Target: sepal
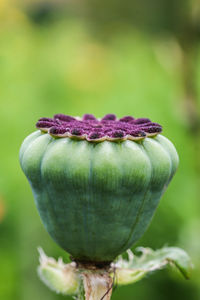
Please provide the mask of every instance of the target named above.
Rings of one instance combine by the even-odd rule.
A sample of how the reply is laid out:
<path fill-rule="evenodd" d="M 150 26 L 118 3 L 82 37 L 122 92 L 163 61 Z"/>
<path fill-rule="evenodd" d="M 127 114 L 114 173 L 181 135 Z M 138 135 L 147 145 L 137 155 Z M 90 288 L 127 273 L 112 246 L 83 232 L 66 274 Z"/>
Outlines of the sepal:
<path fill-rule="evenodd" d="M 58 293 L 65 295 L 73 295 L 78 293 L 79 286 L 80 282 L 80 278 L 78 273 L 76 269 L 76 264 L 74 263 L 64 264 L 62 258 L 59 258 L 57 262 L 53 257 L 47 257 L 42 248 L 38 248 L 38 250 L 40 254 L 40 259 L 39 257 L 40 264 L 38 268 L 38 273 L 40 278 L 43 282 L 46 285 L 52 290 Z"/>
<path fill-rule="evenodd" d="M 187 253 L 183 250 L 179 248 L 175 247 L 165 247 L 161 249 L 155 251 L 149 248 L 140 247 L 140 248 L 135 249 L 142 254 L 139 256 L 134 255 L 131 250 L 128 250 L 128 260 L 123 259 L 121 255 L 116 262 L 111 265 L 114 270 L 117 282 L 120 285 L 124 285 L 134 283 L 142 279 L 147 274 L 157 270 L 161 269 L 170 264 L 176 267 L 182 274 L 187 280 L 190 276 L 192 266 L 190 258 Z"/>
<path fill-rule="evenodd" d="M 190 273 L 192 268 L 192 264 L 189 255 L 183 250 L 176 247 L 165 247 L 155 251 L 149 248 L 140 247 L 140 248 L 135 249 L 141 254 L 136 256 L 131 250 L 127 251 L 128 255 L 128 259 L 123 259 L 121 255 L 115 262 L 111 264 L 109 268 L 101 269 L 96 268 L 94 264 L 93 268 L 79 265 L 77 266 L 75 262 L 64 264 L 61 258 L 57 261 L 53 258 L 47 256 L 41 248 L 38 249 L 40 254 L 40 265 L 38 268 L 38 273 L 41 279 L 51 290 L 64 295 L 76 295 L 77 299 L 81 300 L 83 299 L 92 300 L 103 297 L 109 300 L 112 292 L 112 288 L 115 283 L 119 285 L 126 285 L 134 283 L 140 280 L 149 273 L 163 268 L 169 264 L 175 266 L 187 280 L 190 276 Z"/>

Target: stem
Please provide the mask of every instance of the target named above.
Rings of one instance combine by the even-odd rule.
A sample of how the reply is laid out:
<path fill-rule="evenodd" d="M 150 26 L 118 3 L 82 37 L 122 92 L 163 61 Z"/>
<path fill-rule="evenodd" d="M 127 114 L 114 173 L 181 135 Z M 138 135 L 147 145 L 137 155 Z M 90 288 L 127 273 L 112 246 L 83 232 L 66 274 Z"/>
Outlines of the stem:
<path fill-rule="evenodd" d="M 85 291 L 85 300 L 110 300 L 112 292 L 113 281 L 109 274 L 106 270 L 100 270 L 96 269 L 98 270 L 89 270 L 85 271 L 82 273 L 84 289 Z"/>
<path fill-rule="evenodd" d="M 193 38 L 186 43 L 182 45 L 183 54 L 182 69 L 182 77 L 184 96 L 183 100 L 184 102 L 185 114 L 187 118 L 188 122 L 188 128 L 190 131 L 190 135 L 193 140 L 192 146 L 193 146 L 195 158 L 194 163 L 194 168 L 196 172 L 197 176 L 196 195 L 196 202 L 199 208 L 198 199 L 199 195 L 199 191 L 198 187 L 200 183 L 199 177 L 200 167 L 200 160 L 199 156 L 200 146 L 200 116 L 199 103 L 198 98 L 199 98 L 197 86 L 196 62 L 198 59 L 199 41 L 200 33 L 195 31 L 191 35 Z"/>

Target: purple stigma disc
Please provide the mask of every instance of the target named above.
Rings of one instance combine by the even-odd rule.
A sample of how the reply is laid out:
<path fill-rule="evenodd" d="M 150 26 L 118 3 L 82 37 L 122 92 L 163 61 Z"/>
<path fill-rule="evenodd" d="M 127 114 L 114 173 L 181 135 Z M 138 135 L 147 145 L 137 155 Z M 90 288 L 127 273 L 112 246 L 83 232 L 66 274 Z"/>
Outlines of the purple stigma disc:
<path fill-rule="evenodd" d="M 59 138 L 66 137 L 84 139 L 90 142 L 94 142 L 107 140 L 112 141 L 136 140 L 140 140 L 145 138 L 154 136 L 162 132 L 162 126 L 157 123 L 153 122 L 147 118 L 142 118 L 136 119 L 131 116 L 126 116 L 118 120 L 114 114 L 109 114 L 105 115 L 102 119 L 98 119 L 91 114 L 85 114 L 82 119 L 78 117 L 74 117 L 62 114 L 57 114 L 52 118 L 40 118 L 36 124 L 36 127 L 42 131 L 47 132 L 51 135 Z"/>

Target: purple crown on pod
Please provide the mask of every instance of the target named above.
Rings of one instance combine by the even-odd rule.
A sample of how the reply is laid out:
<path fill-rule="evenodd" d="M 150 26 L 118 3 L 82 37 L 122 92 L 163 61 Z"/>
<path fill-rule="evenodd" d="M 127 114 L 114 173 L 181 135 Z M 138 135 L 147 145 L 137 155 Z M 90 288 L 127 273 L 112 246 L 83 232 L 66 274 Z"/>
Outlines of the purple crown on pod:
<path fill-rule="evenodd" d="M 85 139 L 90 142 L 95 142 L 107 140 L 113 141 L 120 140 L 139 140 L 149 136 L 154 136 L 162 132 L 162 126 L 157 123 L 151 122 L 151 120 L 146 118 L 140 118 L 136 119 L 131 116 L 126 116 L 118 120 L 114 114 L 106 114 L 103 118 L 99 119 L 95 118 L 92 114 L 85 114 L 82 119 L 78 117 L 74 117 L 62 114 L 57 114 L 52 118 L 40 118 L 35 126 L 42 131 L 47 132 L 51 135 L 59 138 L 65 137 L 81 139 Z"/>

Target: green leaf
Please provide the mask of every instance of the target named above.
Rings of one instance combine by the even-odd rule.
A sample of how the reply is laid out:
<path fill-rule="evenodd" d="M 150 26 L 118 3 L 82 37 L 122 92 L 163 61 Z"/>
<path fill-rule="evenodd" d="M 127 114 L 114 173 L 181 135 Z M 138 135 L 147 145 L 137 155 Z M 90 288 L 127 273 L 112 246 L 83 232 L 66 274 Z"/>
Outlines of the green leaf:
<path fill-rule="evenodd" d="M 182 274 L 187 280 L 190 276 L 190 274 L 192 267 L 191 260 L 187 253 L 183 250 L 179 248 L 175 247 L 165 247 L 161 249 L 155 251 L 149 248 L 140 247 L 136 249 L 138 252 L 142 252 L 140 256 L 135 256 L 129 249 L 128 252 L 129 259 L 125 260 L 120 257 L 118 261 L 113 265 L 117 279 L 117 283 L 120 285 L 130 284 L 138 281 L 142 279 L 146 274 L 163 268 L 169 264 L 175 266 Z"/>

